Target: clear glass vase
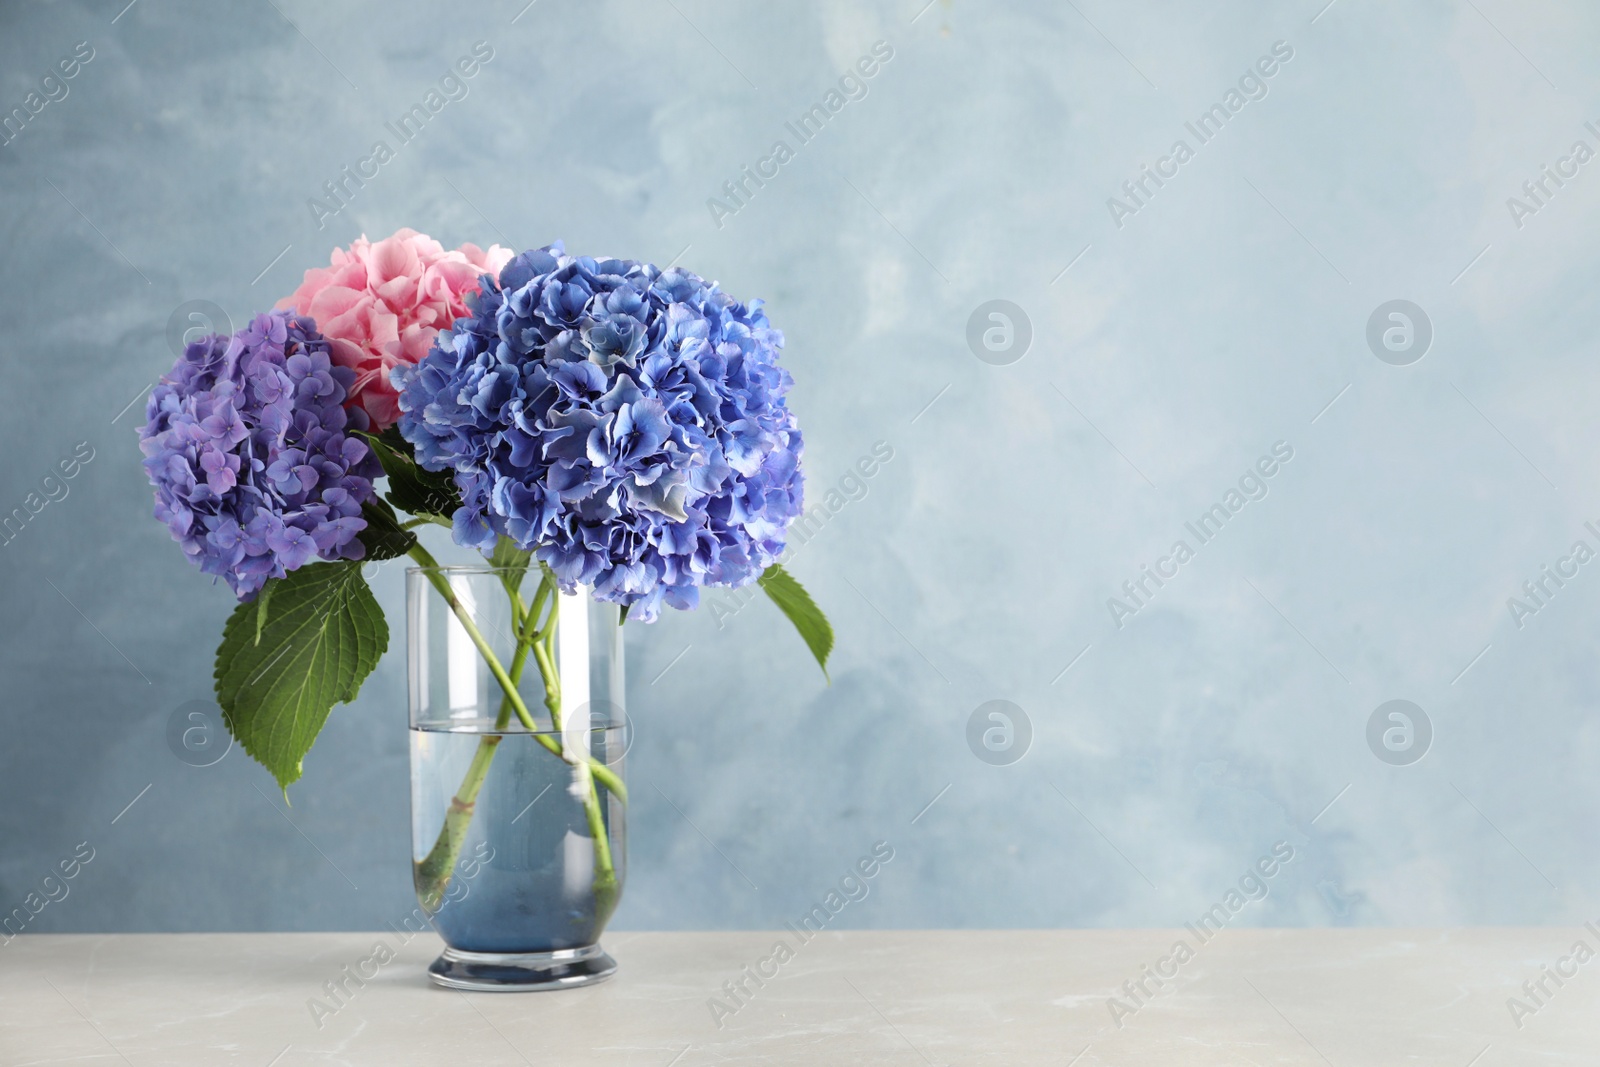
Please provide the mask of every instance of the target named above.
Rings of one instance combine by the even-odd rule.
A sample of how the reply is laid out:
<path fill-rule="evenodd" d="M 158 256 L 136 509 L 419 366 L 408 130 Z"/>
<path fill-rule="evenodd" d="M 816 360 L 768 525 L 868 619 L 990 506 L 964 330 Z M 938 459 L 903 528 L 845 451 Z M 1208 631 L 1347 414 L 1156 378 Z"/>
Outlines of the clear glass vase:
<path fill-rule="evenodd" d="M 616 606 L 591 600 L 586 588 L 564 597 L 536 563 L 524 573 L 487 566 L 408 569 L 407 603 L 414 880 L 419 902 L 448 947 L 428 969 L 433 982 L 450 988 L 515 991 L 579 986 L 608 978 L 616 964 L 599 946 L 599 937 L 619 900 L 625 875 L 625 786 L 621 777 L 627 744 L 621 627 Z"/>

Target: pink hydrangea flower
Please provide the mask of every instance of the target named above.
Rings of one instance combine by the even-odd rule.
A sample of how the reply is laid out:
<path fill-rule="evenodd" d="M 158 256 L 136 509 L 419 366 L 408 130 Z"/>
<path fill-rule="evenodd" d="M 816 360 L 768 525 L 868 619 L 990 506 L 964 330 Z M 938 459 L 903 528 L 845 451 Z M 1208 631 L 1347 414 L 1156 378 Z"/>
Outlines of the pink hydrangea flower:
<path fill-rule="evenodd" d="M 481 274 L 497 275 L 514 253 L 496 244 L 485 251 L 470 243 L 449 251 L 432 238 L 407 228 L 375 243 L 362 236 L 348 250 L 334 248 L 329 267 L 306 270 L 301 287 L 276 306 L 313 318 L 319 331 L 330 342 L 332 362 L 356 372 L 345 405 L 365 410 L 376 433 L 399 419 L 398 395 L 388 372 L 400 363 L 415 364 L 427 354 L 437 333 L 469 313 L 465 298 L 478 290 Z"/>

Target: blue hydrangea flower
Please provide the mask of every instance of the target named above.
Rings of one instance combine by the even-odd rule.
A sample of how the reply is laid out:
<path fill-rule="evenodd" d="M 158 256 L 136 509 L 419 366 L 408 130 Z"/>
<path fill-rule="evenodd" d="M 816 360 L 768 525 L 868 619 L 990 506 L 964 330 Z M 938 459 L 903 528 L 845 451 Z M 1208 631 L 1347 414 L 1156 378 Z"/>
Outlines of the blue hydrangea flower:
<path fill-rule="evenodd" d="M 469 316 L 457 320 L 419 364 L 393 370 L 402 413 L 398 425 L 427 470 L 452 470 L 464 504 L 453 516 L 455 541 L 489 552 L 502 533 L 549 565 L 566 590 L 589 584 L 597 598 L 629 606 L 630 617 L 653 622 L 662 604 L 692 609 L 702 585 L 739 586 L 754 580 L 783 552 L 786 528 L 801 510 L 801 432 L 784 398 L 793 381 L 777 363 L 783 335 L 771 326 L 758 300 L 746 306 L 693 273 L 628 260 L 570 257 L 559 243 L 511 259 L 496 279 L 486 277 Z"/>
<path fill-rule="evenodd" d="M 364 413 L 342 407 L 355 372 L 330 364 L 329 346 L 310 319 L 274 312 L 260 315 L 230 338 L 214 334 L 193 342 L 151 393 L 141 439 L 145 469 L 156 491 L 155 513 L 202 571 L 225 579 L 240 600 L 252 600 L 269 578 L 281 577 L 312 560 L 361 559 L 365 551 L 357 535 L 366 525 L 360 511 L 382 471 L 365 443 L 345 430 L 367 428 Z"/>

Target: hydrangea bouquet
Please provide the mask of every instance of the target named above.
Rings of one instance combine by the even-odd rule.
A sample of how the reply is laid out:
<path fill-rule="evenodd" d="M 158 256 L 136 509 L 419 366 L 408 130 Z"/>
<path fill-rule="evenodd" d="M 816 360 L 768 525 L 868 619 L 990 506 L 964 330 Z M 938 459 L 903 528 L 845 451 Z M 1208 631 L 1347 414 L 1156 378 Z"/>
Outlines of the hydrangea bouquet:
<path fill-rule="evenodd" d="M 538 733 L 538 742 L 579 769 L 592 829 L 599 829 L 594 780 L 625 801 L 625 787 L 602 762 L 562 750 L 560 692 L 553 649 L 558 595 L 586 585 L 595 599 L 617 605 L 617 624 L 656 621 L 663 605 L 692 610 L 702 587 L 759 584 L 795 626 L 824 670 L 834 636 L 806 592 L 779 565 L 788 525 L 802 510 L 801 432 L 784 399 L 792 378 L 777 363 L 783 340 L 756 301 L 745 305 L 693 273 L 633 261 L 568 256 L 560 243 L 516 255 L 501 247 L 447 249 L 423 235 L 403 229 L 385 240 L 334 251 L 328 268 L 309 270 L 297 292 L 229 337 L 209 336 L 190 344 L 150 395 L 141 443 L 160 518 L 199 570 L 227 583 L 240 602 L 225 626 L 215 665 L 215 691 L 230 733 L 288 790 L 335 703 L 351 701 L 387 647 L 388 624 L 363 575 L 363 563 L 410 555 L 459 619 L 503 692 L 498 727 L 537 728 L 517 685 L 530 656 L 541 675 L 555 732 Z M 414 530 L 439 523 L 498 567 L 514 619 L 516 652 L 507 663 L 496 657 Z M 431 853 L 417 864 L 419 893 L 436 901 L 450 879 L 494 746 L 486 739 Z M 595 832 L 597 893 L 611 870 L 602 832 Z M 536 592 L 524 599 L 524 577 L 538 577 Z"/>

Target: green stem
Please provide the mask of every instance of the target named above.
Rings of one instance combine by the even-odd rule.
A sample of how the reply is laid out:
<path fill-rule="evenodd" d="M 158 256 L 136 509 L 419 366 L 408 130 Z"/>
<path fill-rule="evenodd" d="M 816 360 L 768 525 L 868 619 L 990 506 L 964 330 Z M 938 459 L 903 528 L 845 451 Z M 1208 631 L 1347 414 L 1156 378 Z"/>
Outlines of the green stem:
<path fill-rule="evenodd" d="M 451 802 L 436 842 L 425 859 L 415 865 L 415 881 L 420 901 L 425 911 L 431 914 L 440 908 L 474 812 L 476 800 L 502 735 L 494 734 L 481 738 L 466 775 Z"/>
<path fill-rule="evenodd" d="M 553 660 L 553 646 L 560 609 L 553 576 L 546 567 L 533 603 L 525 609 L 515 584 L 505 583 L 513 611 L 517 647 L 509 673 L 502 666 L 429 552 L 418 542 L 410 551 L 467 633 L 504 691 L 493 734 L 481 738 L 468 770 L 449 807 L 439 835 L 428 856 L 414 866 L 419 897 L 427 911 L 438 910 L 475 810 L 475 802 L 513 712 L 543 747 L 572 765 L 584 796 L 586 819 L 594 843 L 596 911 L 603 918 L 614 908 L 619 890 L 595 782 L 596 778 L 626 804 L 626 791 L 615 772 L 585 753 L 565 753 L 559 675 Z M 538 732 L 517 687 L 531 649 L 539 667 L 556 738 Z M 551 602 L 548 620 L 542 629 L 534 629 L 547 596 Z"/>
<path fill-rule="evenodd" d="M 517 646 L 510 672 L 511 681 L 519 683 L 531 645 L 530 634 L 547 594 L 553 586 L 543 579 L 532 607 L 524 607 L 516 589 L 507 586 L 515 617 L 514 629 L 517 640 Z M 513 707 L 508 696 L 503 695 L 496 721 L 496 731 L 505 730 L 513 711 Z"/>
<path fill-rule="evenodd" d="M 541 641 L 535 641 L 531 647 L 541 673 L 546 682 L 545 703 L 552 716 L 552 721 L 559 733 L 561 729 L 559 718 L 560 712 L 560 697 L 559 676 L 547 647 Z"/>
<path fill-rule="evenodd" d="M 565 758 L 559 740 L 540 732 L 520 693 L 450 586 L 436 560 L 419 542 L 409 552 L 454 613 L 500 685 L 522 725 L 533 734 L 535 740 L 555 755 Z M 627 790 L 619 777 L 608 767 L 589 756 L 589 767 L 594 777 L 626 804 Z M 553 641 L 555 628 L 550 626 L 546 641 Z"/>

